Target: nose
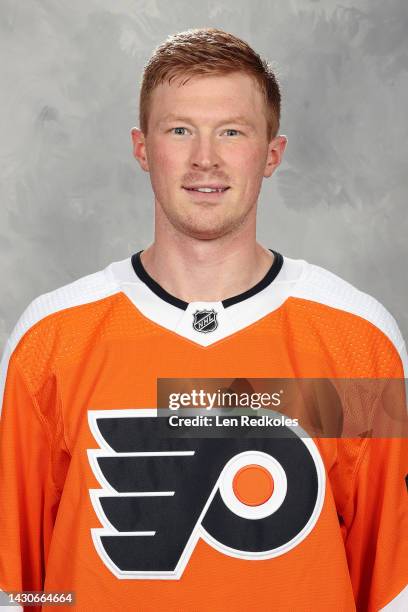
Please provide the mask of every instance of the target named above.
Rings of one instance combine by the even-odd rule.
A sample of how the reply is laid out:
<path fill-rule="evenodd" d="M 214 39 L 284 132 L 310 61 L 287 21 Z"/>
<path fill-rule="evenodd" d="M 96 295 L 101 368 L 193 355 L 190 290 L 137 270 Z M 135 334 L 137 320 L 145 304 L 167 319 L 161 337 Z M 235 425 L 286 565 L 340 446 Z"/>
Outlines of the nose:
<path fill-rule="evenodd" d="M 199 135 L 194 143 L 191 153 L 191 165 L 195 168 L 208 169 L 220 166 L 220 159 L 217 151 L 217 147 L 212 136 L 207 136 Z"/>

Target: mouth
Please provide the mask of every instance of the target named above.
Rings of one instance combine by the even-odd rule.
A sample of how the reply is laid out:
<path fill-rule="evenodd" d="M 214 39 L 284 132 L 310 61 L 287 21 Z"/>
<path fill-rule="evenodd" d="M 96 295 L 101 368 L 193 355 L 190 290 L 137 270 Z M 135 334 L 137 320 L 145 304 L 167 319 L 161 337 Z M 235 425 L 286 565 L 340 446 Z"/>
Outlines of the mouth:
<path fill-rule="evenodd" d="M 182 188 L 193 196 L 193 197 L 198 199 L 203 198 L 217 199 L 230 188 L 229 186 L 219 185 L 199 185 L 197 186 L 182 186 Z"/>

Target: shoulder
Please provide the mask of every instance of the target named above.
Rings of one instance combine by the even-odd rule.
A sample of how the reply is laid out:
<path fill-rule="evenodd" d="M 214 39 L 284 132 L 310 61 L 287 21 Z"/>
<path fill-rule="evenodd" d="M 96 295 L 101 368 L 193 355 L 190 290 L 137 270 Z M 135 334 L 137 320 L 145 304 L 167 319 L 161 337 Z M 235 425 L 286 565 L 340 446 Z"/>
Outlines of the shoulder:
<path fill-rule="evenodd" d="M 13 351 L 30 330 L 40 327 L 51 327 L 53 323 L 70 316 L 74 316 L 79 313 L 78 309 L 100 302 L 116 294 L 120 289 L 114 275 L 110 273 L 111 265 L 99 271 L 84 276 L 44 294 L 38 296 L 27 306 L 17 321 L 8 340 L 8 349 Z"/>
<path fill-rule="evenodd" d="M 362 291 L 346 280 L 322 267 L 302 260 L 287 260 L 290 266 L 292 262 L 297 261 L 297 278 L 290 293 L 292 297 L 302 303 L 305 314 L 311 319 L 322 319 L 322 324 L 332 323 L 333 329 L 340 333 L 345 333 L 347 337 L 358 334 L 367 338 L 387 340 L 398 353 L 407 372 L 407 357 L 405 343 L 395 318 L 381 302 L 366 292 Z"/>
<path fill-rule="evenodd" d="M 17 321 L 5 345 L 0 365 L 0 415 L 3 394 L 9 373 L 18 371 L 30 393 L 34 396 L 39 396 L 44 389 L 51 389 L 46 385 L 53 381 L 56 370 L 62 363 L 76 362 L 82 356 L 88 356 L 97 343 L 97 338 L 103 334 L 103 325 L 114 304 L 126 303 L 121 300 L 121 279 L 116 272 L 121 271 L 122 276 L 130 275 L 130 257 L 121 261 L 112 263 L 102 270 L 84 276 L 72 282 L 37 297 L 27 306 Z"/>
<path fill-rule="evenodd" d="M 360 290 L 350 283 L 337 275 L 319 266 L 305 262 L 303 272 L 295 291 L 296 297 L 307 299 L 364 319 L 387 335 L 395 345 L 399 346 L 403 343 L 403 339 L 395 319 L 383 304 L 374 297 Z"/>

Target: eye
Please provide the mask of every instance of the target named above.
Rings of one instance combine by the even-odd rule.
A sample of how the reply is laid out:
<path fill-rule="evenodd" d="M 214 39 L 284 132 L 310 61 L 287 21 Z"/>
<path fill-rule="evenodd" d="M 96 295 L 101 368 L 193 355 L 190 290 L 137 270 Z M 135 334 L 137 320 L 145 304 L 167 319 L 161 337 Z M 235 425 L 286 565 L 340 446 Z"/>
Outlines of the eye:
<path fill-rule="evenodd" d="M 176 127 L 169 130 L 172 132 L 176 135 L 185 135 L 187 128 L 183 127 Z"/>
<path fill-rule="evenodd" d="M 230 128 L 224 131 L 226 132 L 233 133 L 232 136 L 234 136 L 242 133 L 240 131 L 235 129 Z M 232 134 L 227 134 L 230 135 Z"/>

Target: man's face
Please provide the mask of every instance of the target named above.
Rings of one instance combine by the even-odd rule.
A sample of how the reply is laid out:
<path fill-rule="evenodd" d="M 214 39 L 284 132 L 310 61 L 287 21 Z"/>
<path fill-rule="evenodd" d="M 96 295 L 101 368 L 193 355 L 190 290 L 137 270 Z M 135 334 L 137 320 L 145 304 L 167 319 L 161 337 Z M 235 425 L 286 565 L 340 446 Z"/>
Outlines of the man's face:
<path fill-rule="evenodd" d="M 135 155 L 143 169 L 149 172 L 156 202 L 156 214 L 165 216 L 174 228 L 185 235 L 201 239 L 214 239 L 235 231 L 255 216 L 257 201 L 263 177 L 269 177 L 279 164 L 286 144 L 286 138 L 280 135 L 268 143 L 265 101 L 254 80 L 244 73 L 237 72 L 228 75 L 196 77 L 181 86 L 176 82 L 160 84 L 152 93 L 149 111 L 148 133 L 146 138 L 140 130 L 133 128 L 132 133 Z"/>

